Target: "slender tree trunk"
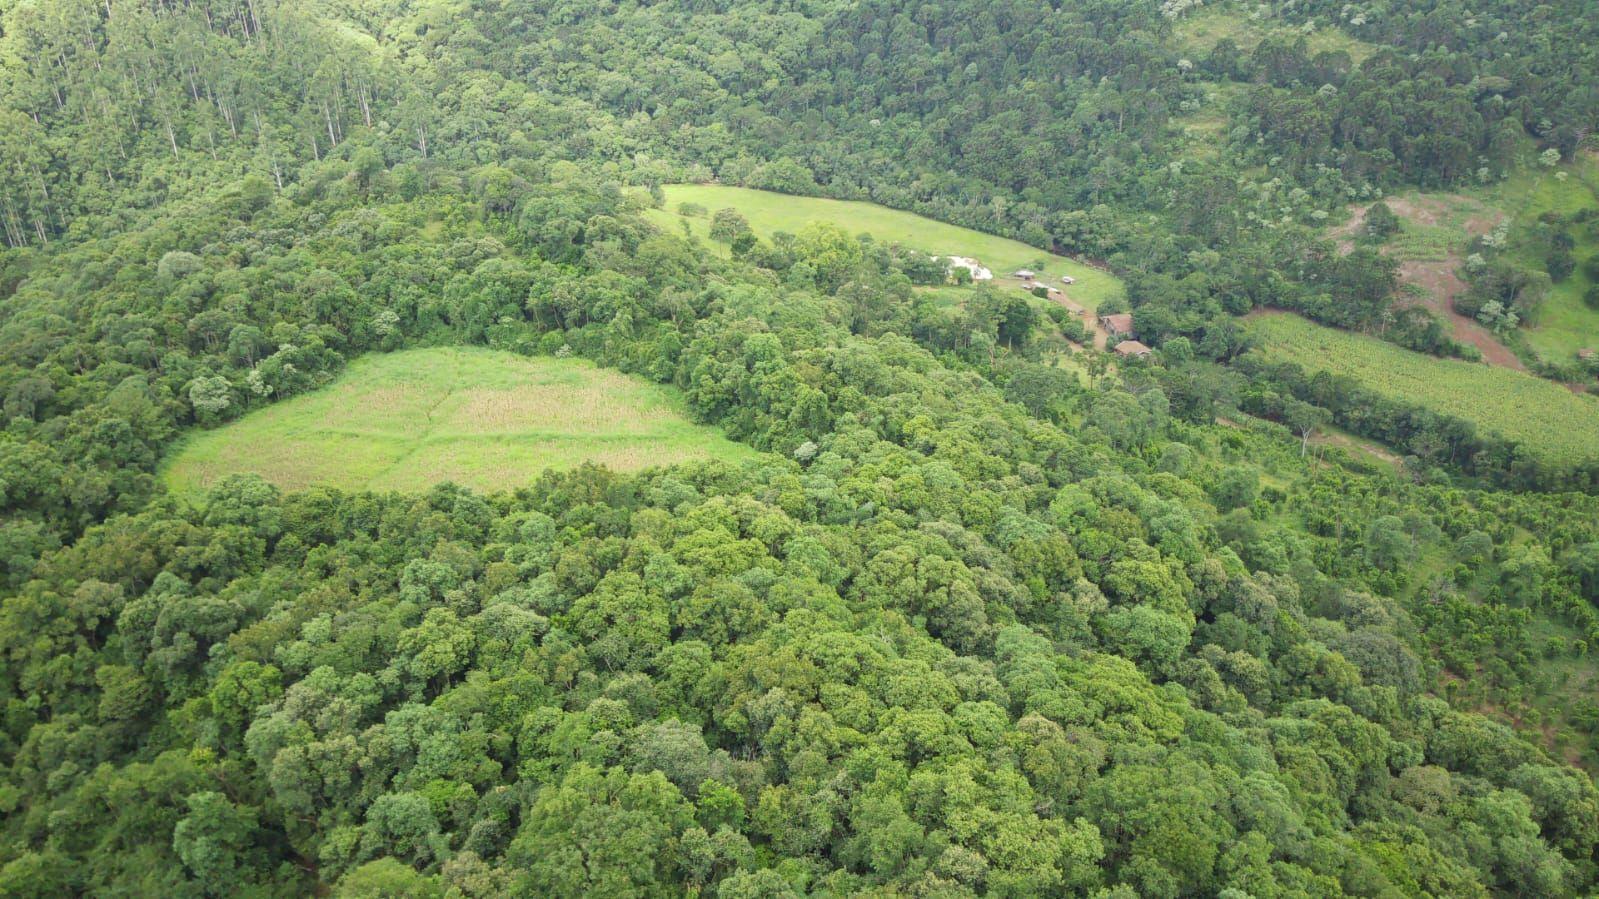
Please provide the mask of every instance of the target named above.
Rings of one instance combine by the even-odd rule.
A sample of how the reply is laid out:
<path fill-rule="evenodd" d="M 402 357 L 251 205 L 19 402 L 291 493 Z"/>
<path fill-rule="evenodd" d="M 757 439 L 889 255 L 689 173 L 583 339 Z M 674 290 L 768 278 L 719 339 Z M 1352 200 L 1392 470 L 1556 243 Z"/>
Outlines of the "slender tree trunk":
<path fill-rule="evenodd" d="M 0 218 L 0 224 L 3 224 L 6 238 L 8 245 L 14 248 L 22 246 L 19 233 L 14 223 L 15 214 L 8 200 L 4 211 L 5 215 Z"/>

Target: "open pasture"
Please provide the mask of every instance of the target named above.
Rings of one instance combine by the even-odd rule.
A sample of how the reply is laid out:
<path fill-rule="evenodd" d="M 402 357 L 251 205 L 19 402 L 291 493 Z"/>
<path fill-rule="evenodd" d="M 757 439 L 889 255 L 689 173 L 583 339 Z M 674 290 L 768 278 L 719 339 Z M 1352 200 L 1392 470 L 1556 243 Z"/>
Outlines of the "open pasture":
<path fill-rule="evenodd" d="M 756 452 L 690 420 L 680 399 L 672 390 L 576 359 L 527 358 L 508 353 L 472 348 L 434 348 L 359 358 L 329 387 L 277 403 L 217 429 L 195 433 L 176 450 L 162 472 L 173 492 L 197 491 L 232 473 L 253 472 L 288 490 L 323 484 L 348 489 L 415 490 L 448 480 L 482 490 L 507 489 L 531 482 L 546 468 L 568 468 L 590 461 L 623 471 L 704 458 L 741 460 Z"/>
<path fill-rule="evenodd" d="M 806 197 L 722 185 L 678 184 L 664 186 L 665 208 L 648 210 L 647 217 L 663 228 L 678 234 L 686 223 L 690 232 L 709 242 L 710 213 L 730 207 L 743 214 L 758 237 L 769 240 L 775 232 L 795 233 L 813 222 L 833 222 L 853 234 L 870 234 L 876 241 L 900 244 L 934 254 L 975 258 L 1001 278 L 1018 269 L 1031 269 L 1058 286 L 1061 275 L 1070 275 L 1076 282 L 1065 290 L 1072 299 L 1092 310 L 1103 300 L 1123 293 L 1120 280 L 1104 270 L 1016 241 L 868 202 Z M 685 202 L 704 207 L 706 215 L 682 217 L 677 208 Z"/>

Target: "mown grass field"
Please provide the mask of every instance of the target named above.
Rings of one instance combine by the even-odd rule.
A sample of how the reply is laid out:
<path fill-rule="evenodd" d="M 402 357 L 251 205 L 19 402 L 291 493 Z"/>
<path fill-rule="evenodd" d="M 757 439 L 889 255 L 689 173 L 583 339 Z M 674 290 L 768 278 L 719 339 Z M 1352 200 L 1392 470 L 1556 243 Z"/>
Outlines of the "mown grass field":
<path fill-rule="evenodd" d="M 1070 274 L 1077 282 L 1065 290 L 1072 299 L 1091 310 L 1105 299 L 1122 294 L 1121 281 L 1109 273 L 1026 244 L 867 202 L 795 196 L 760 190 L 719 185 L 678 184 L 664 186 L 665 208 L 649 210 L 646 215 L 660 227 L 677 234 L 686 222 L 691 233 L 709 241 L 710 214 L 721 208 L 734 208 L 744 215 L 757 235 L 768 240 L 777 231 L 795 233 L 812 222 L 831 222 L 855 234 L 867 233 L 880 242 L 900 244 L 930 253 L 974 257 L 1000 277 L 1022 268 L 1031 268 L 1058 285 L 1058 277 Z M 706 208 L 705 216 L 679 216 L 678 205 L 687 202 Z"/>
<path fill-rule="evenodd" d="M 218 429 L 195 433 L 175 451 L 162 473 L 173 492 L 198 491 L 231 473 L 253 472 L 288 490 L 323 484 L 347 489 L 418 490 L 447 480 L 482 490 L 511 488 L 532 482 L 545 468 L 565 469 L 590 461 L 625 471 L 695 459 L 718 458 L 736 461 L 755 456 L 756 450 L 730 441 L 716 429 L 690 422 L 681 400 L 672 390 L 576 359 L 530 358 L 478 348 L 432 348 L 360 357 L 329 387 L 269 406 Z"/>
<path fill-rule="evenodd" d="M 1426 356 L 1377 339 L 1322 326 L 1292 314 L 1274 313 L 1250 318 L 1246 324 L 1268 358 L 1295 362 L 1310 371 L 1326 371 L 1349 376 L 1385 396 L 1405 399 L 1475 423 L 1478 428 L 1518 441 L 1553 461 L 1585 460 L 1599 454 L 1599 399 L 1573 393 L 1552 382 L 1503 368 Z"/>

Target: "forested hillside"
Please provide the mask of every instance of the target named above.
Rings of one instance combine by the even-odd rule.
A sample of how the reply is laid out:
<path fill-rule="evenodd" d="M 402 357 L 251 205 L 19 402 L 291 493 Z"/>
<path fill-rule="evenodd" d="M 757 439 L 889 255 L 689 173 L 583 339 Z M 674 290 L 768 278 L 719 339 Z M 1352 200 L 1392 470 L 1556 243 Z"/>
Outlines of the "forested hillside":
<path fill-rule="evenodd" d="M 1230 37 L 1192 55 L 1178 29 L 1189 3 L 843 2 L 510 3 L 493 0 L 0 0 L 0 797 L 0 896 L 184 896 L 1579 896 L 1599 889 L 1598 464 L 1578 457 L 1552 464 L 1464 421 L 1252 355 L 1237 316 L 1269 304 L 1434 353 L 1460 353 L 1425 311 L 1393 307 L 1394 264 L 1366 245 L 1341 254 L 1325 236 L 1332 215 L 1393 188 L 1498 182 L 1541 154 L 1582 155 L 1599 113 L 1599 67 L 1587 4 L 1300 4 L 1207 8 L 1266 35 L 1246 51 Z M 496 471 L 491 494 L 444 482 L 406 491 L 284 489 L 256 476 L 231 476 L 206 492 L 171 492 L 168 465 L 184 438 L 291 399 L 336 405 L 335 377 L 361 356 L 455 345 L 599 365 L 743 446 L 735 454 L 638 470 Z M 759 236 L 724 214 L 704 240 L 650 224 L 665 183 L 706 181 L 871 201 L 1010 237 L 1114 271 L 1151 356 L 1099 354 L 1064 307 L 1005 286 L 949 284 L 924 248 L 825 223 Z M 1311 51 L 1308 36 L 1330 31 L 1370 52 Z M 272 439 L 273 419 L 252 418 L 243 451 Z M 1197 148 L 1190 124 L 1220 115 L 1218 138 Z"/>

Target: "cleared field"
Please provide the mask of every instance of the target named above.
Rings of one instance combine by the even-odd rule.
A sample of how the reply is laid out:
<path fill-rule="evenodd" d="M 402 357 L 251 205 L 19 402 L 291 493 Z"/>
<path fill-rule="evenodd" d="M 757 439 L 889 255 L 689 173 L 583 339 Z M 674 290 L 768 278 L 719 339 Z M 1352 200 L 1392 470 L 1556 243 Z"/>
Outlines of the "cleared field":
<path fill-rule="evenodd" d="M 229 473 L 254 472 L 288 490 L 323 484 L 347 489 L 414 490 L 448 480 L 484 491 L 528 484 L 546 468 L 570 468 L 588 460 L 624 471 L 702 458 L 737 460 L 753 457 L 757 452 L 687 418 L 680 399 L 668 389 L 575 359 L 527 358 L 508 353 L 474 348 L 435 348 L 361 357 L 327 388 L 267 407 L 215 430 L 196 433 L 176 450 L 162 472 L 173 492 L 199 491 Z"/>
<path fill-rule="evenodd" d="M 1417 290 L 1428 307 L 1452 322 L 1456 339 L 1478 346 L 1490 362 L 1516 368 L 1526 367 L 1485 328 L 1453 311 L 1452 300 L 1469 286 L 1460 276 L 1471 239 L 1492 232 L 1501 222 L 1508 224 L 1506 253 L 1520 267 L 1532 272 L 1543 272 L 1552 227 L 1543 220 L 1552 215 L 1565 219 L 1564 232 L 1574 240 L 1573 254 L 1579 266 L 1563 282 L 1552 285 L 1534 320 L 1525 323 L 1520 333 L 1538 356 L 1549 362 L 1570 363 L 1581 349 L 1599 349 L 1599 311 L 1586 307 L 1582 296 L 1596 283 L 1587 276 L 1580 263 L 1599 252 L 1599 218 L 1575 222 L 1578 214 L 1599 215 L 1599 156 L 1582 152 L 1576 160 L 1551 168 L 1538 164 L 1530 152 L 1519 170 L 1502 182 L 1454 193 L 1407 191 L 1384 199 L 1401 220 L 1401 231 L 1382 246 L 1383 252 L 1401 261 L 1401 280 Z M 1328 231 L 1345 251 L 1352 247 L 1367 208 L 1362 204 L 1349 221 Z"/>
<path fill-rule="evenodd" d="M 1383 201 L 1398 218 L 1401 229 L 1380 246 L 1380 252 L 1398 261 L 1402 302 L 1416 302 L 1430 310 L 1448 326 L 1454 340 L 1476 347 L 1486 362 L 1523 372 L 1527 366 L 1495 333 L 1476 320 L 1456 312 L 1453 301 L 1469 287 L 1460 276 L 1469 239 L 1491 232 L 1505 217 L 1504 212 L 1480 198 L 1457 193 L 1424 193 L 1412 191 L 1386 197 Z M 1341 252 L 1350 252 L 1363 231 L 1370 205 L 1353 206 L 1351 220 L 1330 230 L 1329 235 L 1337 241 Z"/>
<path fill-rule="evenodd" d="M 1177 43 L 1185 51 L 1196 56 L 1205 56 L 1224 38 L 1231 38 L 1243 53 L 1251 52 L 1264 39 L 1270 36 L 1293 40 L 1302 34 L 1306 39 L 1308 54 L 1312 57 L 1323 52 L 1345 51 L 1357 66 L 1374 52 L 1376 47 L 1353 37 L 1336 27 L 1323 27 L 1307 32 L 1288 22 L 1241 5 L 1237 7 L 1223 6 L 1193 10 L 1179 19 L 1174 28 Z"/>
<path fill-rule="evenodd" d="M 1184 150 L 1186 154 L 1206 158 L 1216 158 L 1227 144 L 1227 132 L 1231 124 L 1229 108 L 1241 96 L 1247 93 L 1248 86 L 1241 83 L 1209 81 L 1198 82 L 1204 91 L 1204 100 L 1198 108 L 1174 116 L 1172 122 L 1181 129 L 1186 138 Z"/>
<path fill-rule="evenodd" d="M 1526 269 L 1544 271 L 1543 248 L 1547 241 L 1538 233 L 1544 228 L 1539 219 L 1549 212 L 1569 217 L 1586 210 L 1599 210 L 1599 162 L 1592 154 L 1581 154 L 1576 162 L 1549 169 L 1531 166 L 1496 187 L 1491 198 L 1512 215 L 1509 250 Z M 1594 225 L 1572 225 L 1566 231 L 1576 240 L 1573 252 L 1580 265 L 1564 282 L 1552 286 L 1535 321 L 1524 332 L 1528 341 L 1541 357 L 1554 362 L 1569 362 L 1580 349 L 1599 349 L 1599 311 L 1586 307 L 1582 295 L 1594 284 L 1583 271 L 1580 262 L 1599 252 Z"/>
<path fill-rule="evenodd" d="M 1091 309 L 1104 299 L 1122 295 L 1122 283 L 1111 274 L 1023 243 L 867 202 L 795 196 L 766 191 L 719 185 L 678 184 L 664 186 L 665 208 L 648 210 L 647 217 L 663 228 L 677 234 L 686 222 L 691 233 L 709 241 L 710 212 L 731 207 L 743 214 L 759 237 L 768 238 L 776 231 L 794 233 L 814 222 L 833 222 L 853 234 L 868 233 L 880 242 L 895 243 L 942 255 L 960 255 L 976 258 L 1000 277 L 1022 268 L 1031 268 L 1055 284 L 1062 275 L 1071 275 L 1077 282 L 1065 290 L 1072 299 Z M 678 204 L 687 202 L 705 207 L 708 215 L 684 217 L 677 213 Z"/>
<path fill-rule="evenodd" d="M 1322 326 L 1292 314 L 1274 313 L 1251 317 L 1246 324 L 1268 358 L 1295 362 L 1309 370 L 1347 375 L 1383 395 L 1419 403 L 1437 411 L 1474 422 L 1478 428 L 1518 441 L 1553 461 L 1585 460 L 1599 454 L 1599 399 L 1573 393 L 1549 381 L 1503 368 L 1426 356 L 1380 340 Z"/>

